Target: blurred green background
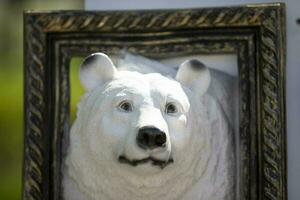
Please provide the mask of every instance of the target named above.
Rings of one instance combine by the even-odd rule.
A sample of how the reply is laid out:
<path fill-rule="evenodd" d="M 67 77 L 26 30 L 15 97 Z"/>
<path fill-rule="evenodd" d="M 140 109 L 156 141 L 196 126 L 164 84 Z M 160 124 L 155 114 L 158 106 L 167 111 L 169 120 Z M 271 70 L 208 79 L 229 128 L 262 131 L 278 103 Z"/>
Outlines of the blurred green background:
<path fill-rule="evenodd" d="M 0 87 L 0 161 L 0 200 L 13 199 L 21 199 L 22 185 L 23 134 L 23 129 L 24 125 L 23 120 L 23 46 L 23 10 L 31 9 L 34 10 L 42 10 L 83 9 L 84 4 L 83 0 L 54 0 L 50 1 L 34 0 L 0 0 Z M 71 92 L 72 98 L 72 116 L 74 116 L 76 104 L 82 91 L 78 82 L 78 67 L 80 59 L 72 59 L 72 65 L 76 66 L 71 71 L 71 85 L 73 85 Z"/>

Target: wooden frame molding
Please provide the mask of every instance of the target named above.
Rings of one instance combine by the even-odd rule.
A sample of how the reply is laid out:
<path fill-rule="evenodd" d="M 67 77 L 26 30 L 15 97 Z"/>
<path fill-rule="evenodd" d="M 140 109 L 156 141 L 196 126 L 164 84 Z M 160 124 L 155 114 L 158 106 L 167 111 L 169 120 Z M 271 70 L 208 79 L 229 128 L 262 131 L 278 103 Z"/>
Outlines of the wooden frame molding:
<path fill-rule="evenodd" d="M 203 54 L 236 53 L 238 58 L 239 84 L 239 117 L 240 121 L 239 146 L 239 169 L 240 199 L 247 200 L 283 200 L 287 199 L 285 95 L 285 5 L 281 3 L 273 3 L 231 7 L 208 8 L 177 10 L 132 11 L 69 11 L 35 12 L 29 11 L 24 13 L 24 40 L 25 52 L 24 56 L 25 88 L 25 131 L 23 199 L 61 199 L 61 178 L 62 146 L 64 142 L 64 136 L 69 133 L 70 97 L 69 71 L 71 58 L 75 56 L 85 56 L 91 53 L 99 51 L 109 54 L 116 54 L 124 48 L 131 52 L 154 58 L 163 58 L 193 54 Z"/>

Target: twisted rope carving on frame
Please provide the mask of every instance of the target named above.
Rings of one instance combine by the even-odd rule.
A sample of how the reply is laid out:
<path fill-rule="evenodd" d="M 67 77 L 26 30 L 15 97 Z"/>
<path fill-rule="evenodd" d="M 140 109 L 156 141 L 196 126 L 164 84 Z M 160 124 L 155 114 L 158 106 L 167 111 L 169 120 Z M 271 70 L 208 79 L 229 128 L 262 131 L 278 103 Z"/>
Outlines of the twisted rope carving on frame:
<path fill-rule="evenodd" d="M 279 18 L 275 10 L 270 10 L 268 16 L 264 18 L 262 22 L 261 52 L 262 57 L 261 60 L 263 88 L 262 90 L 263 106 L 262 117 L 263 121 L 262 126 L 262 133 L 264 142 L 262 148 L 263 158 L 263 173 L 265 182 L 263 187 L 265 198 L 274 200 L 278 199 L 282 199 L 281 187 L 283 183 L 281 171 L 282 167 L 280 163 L 281 157 L 281 151 L 280 147 L 283 145 L 281 137 L 279 134 L 281 128 L 280 115 L 280 106 L 278 93 L 279 91 L 279 81 L 280 77 L 279 72 L 279 51 L 276 46 L 279 40 L 277 27 L 279 27 L 278 20 Z"/>
<path fill-rule="evenodd" d="M 160 30 L 163 28 L 168 29 L 172 29 L 204 27 L 211 27 L 234 26 L 259 25 L 261 16 L 263 15 L 264 7 L 260 7 L 251 9 L 247 9 L 235 7 L 231 7 L 226 10 L 218 8 L 206 9 L 171 11 L 158 11 L 149 13 L 141 11 L 134 11 L 125 13 L 120 11 L 112 13 L 103 13 L 91 12 L 83 16 L 75 12 L 71 14 L 48 13 L 47 17 L 41 15 L 37 17 L 37 23 L 39 23 L 45 32 L 54 32 L 81 31 L 124 31 L 128 30 L 133 31 L 142 31 L 146 29 L 156 30 Z"/>
<path fill-rule="evenodd" d="M 43 136 L 44 138 L 42 127 L 44 119 L 44 109 L 45 103 L 43 95 L 44 91 L 44 82 L 43 78 L 45 75 L 45 69 L 43 57 L 40 55 L 43 55 L 45 47 L 43 46 L 42 37 L 41 39 L 42 34 L 36 34 L 37 33 L 41 33 L 40 28 L 34 22 L 31 27 L 28 27 L 27 38 L 26 42 L 27 48 L 27 52 L 26 57 L 31 58 L 27 60 L 26 66 L 27 74 L 31 76 L 26 78 L 27 102 L 28 107 L 26 110 L 27 127 L 26 132 L 26 143 L 29 144 L 25 146 L 25 167 L 24 176 L 26 180 L 24 187 L 24 192 L 23 197 L 26 199 L 42 199 L 42 170 L 44 163 L 43 140 Z M 35 35 L 31 34 L 35 33 Z"/>

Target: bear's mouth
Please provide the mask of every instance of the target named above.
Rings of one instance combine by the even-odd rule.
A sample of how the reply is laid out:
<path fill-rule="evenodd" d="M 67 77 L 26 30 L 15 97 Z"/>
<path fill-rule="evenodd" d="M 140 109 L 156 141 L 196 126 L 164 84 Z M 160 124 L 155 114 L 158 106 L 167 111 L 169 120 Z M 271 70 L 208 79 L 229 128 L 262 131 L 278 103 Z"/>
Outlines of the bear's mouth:
<path fill-rule="evenodd" d="M 126 158 L 127 157 L 121 155 L 118 159 L 120 163 L 128 164 L 132 166 L 136 166 L 140 164 L 143 164 L 148 162 L 152 162 L 152 165 L 158 166 L 162 169 L 166 167 L 169 164 L 173 163 L 175 161 L 171 158 L 170 158 L 167 160 L 159 160 L 152 157 L 148 157 L 143 159 L 135 160 L 130 160 Z"/>

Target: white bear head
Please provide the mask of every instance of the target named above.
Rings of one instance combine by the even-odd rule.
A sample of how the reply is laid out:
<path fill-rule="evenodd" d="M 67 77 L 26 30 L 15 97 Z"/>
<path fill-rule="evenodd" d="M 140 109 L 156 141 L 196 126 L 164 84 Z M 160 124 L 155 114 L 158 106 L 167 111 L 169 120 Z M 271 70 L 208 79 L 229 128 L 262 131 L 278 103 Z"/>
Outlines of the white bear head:
<path fill-rule="evenodd" d="M 129 199 L 133 197 L 145 199 L 152 199 L 156 198 L 173 199 L 182 193 L 196 179 L 200 177 L 204 170 L 209 156 L 209 151 L 210 128 L 207 124 L 207 112 L 202 99 L 210 84 L 210 73 L 206 66 L 197 60 L 189 60 L 181 64 L 175 79 L 163 76 L 157 73 L 144 74 L 128 71 L 118 71 L 109 57 L 101 53 L 95 53 L 86 58 L 82 64 L 80 74 L 80 79 L 88 92 L 80 103 L 77 118 L 72 127 L 70 138 L 70 146 L 66 162 L 70 177 L 76 181 L 80 190 L 92 199 L 103 197 L 114 199 Z M 148 198 L 141 198 L 145 194 Z M 116 189 L 124 192 L 115 192 Z"/>

